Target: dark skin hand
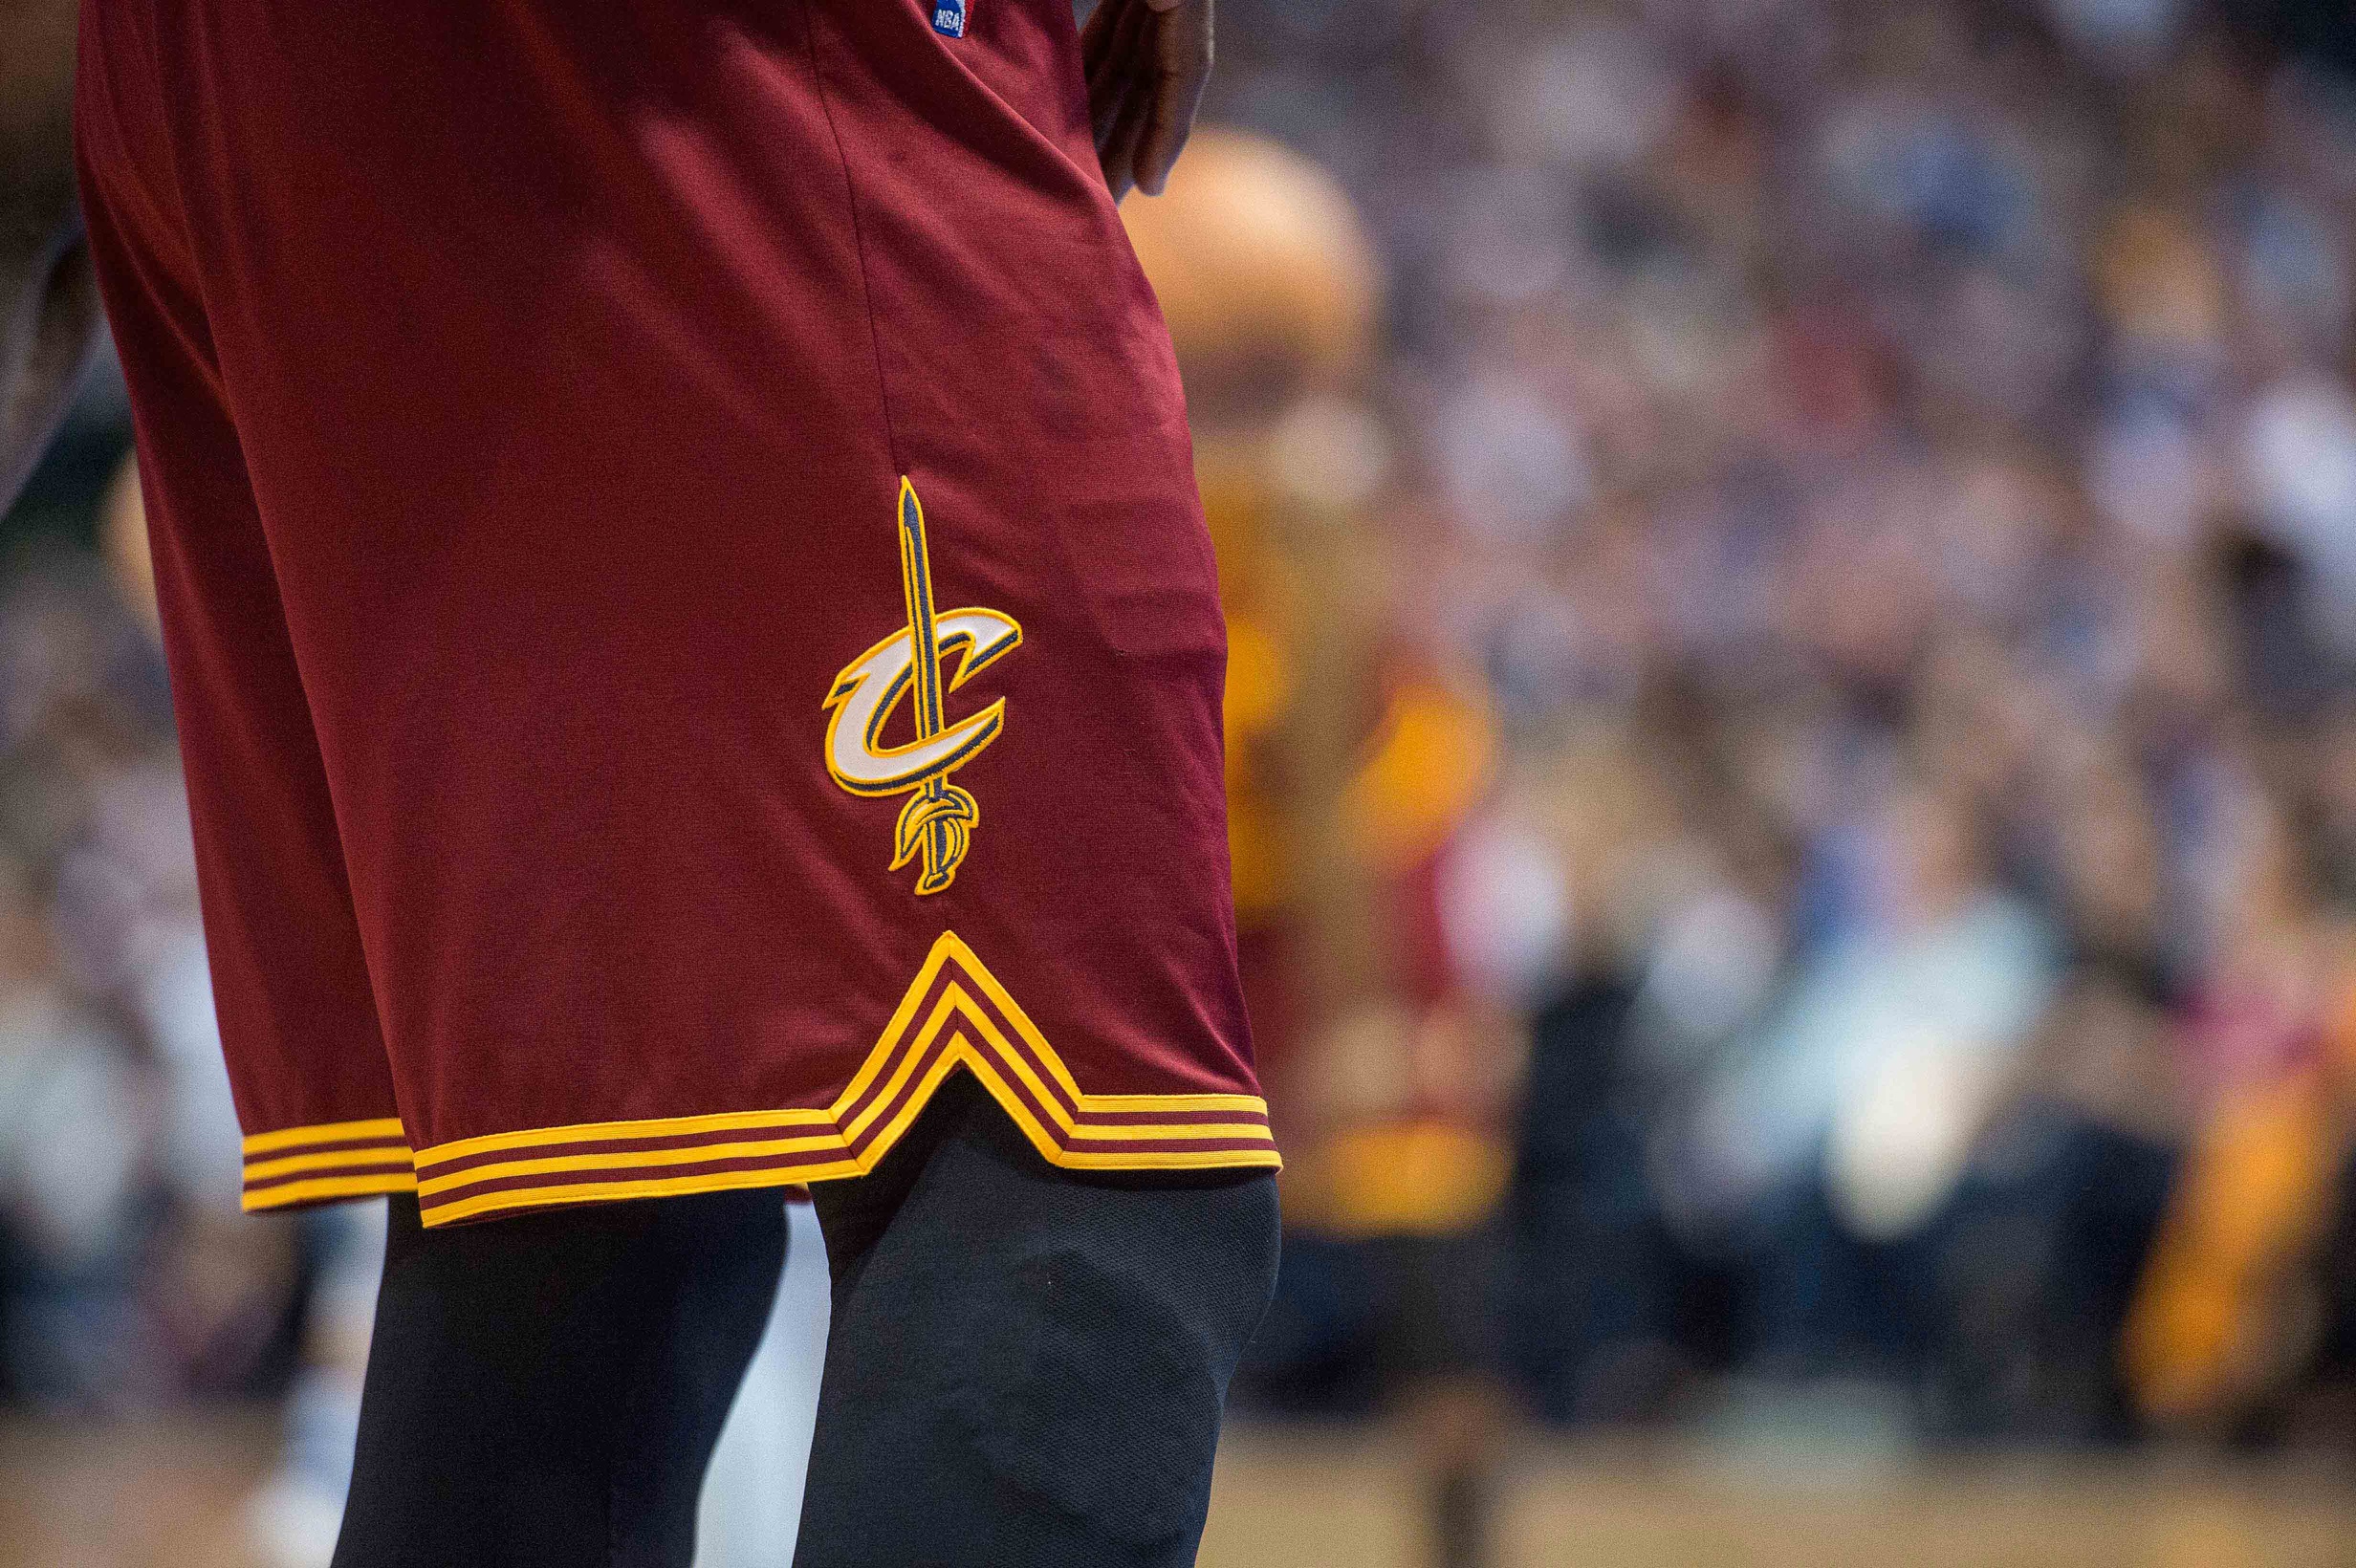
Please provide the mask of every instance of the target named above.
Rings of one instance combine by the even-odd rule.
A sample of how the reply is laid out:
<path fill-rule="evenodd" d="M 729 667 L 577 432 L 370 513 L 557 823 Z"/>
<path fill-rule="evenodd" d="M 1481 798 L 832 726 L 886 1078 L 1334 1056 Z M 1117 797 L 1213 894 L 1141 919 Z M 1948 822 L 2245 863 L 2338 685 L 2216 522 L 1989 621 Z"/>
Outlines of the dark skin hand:
<path fill-rule="evenodd" d="M 1133 187 L 1150 195 L 1159 195 L 1189 137 L 1212 63 L 1212 0 L 1102 0 L 1081 32 L 1081 51 L 1097 151 L 1107 185 L 1118 202 Z"/>

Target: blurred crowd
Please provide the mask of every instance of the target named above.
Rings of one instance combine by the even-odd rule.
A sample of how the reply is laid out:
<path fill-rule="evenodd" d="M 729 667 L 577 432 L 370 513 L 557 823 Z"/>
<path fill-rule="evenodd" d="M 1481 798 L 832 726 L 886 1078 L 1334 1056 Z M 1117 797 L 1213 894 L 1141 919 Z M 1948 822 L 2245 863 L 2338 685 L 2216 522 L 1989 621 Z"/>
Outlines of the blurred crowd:
<path fill-rule="evenodd" d="M 137 606 L 138 580 L 120 581 L 97 545 L 103 517 L 115 531 L 137 511 L 119 380 L 103 375 L 11 520 L 0 571 L 0 1401 L 88 1411 L 147 1408 L 192 1395 L 234 1395 L 268 1386 L 291 1365 L 307 1268 L 294 1228 L 254 1226 L 239 1215 L 236 1126 L 211 1010 L 189 835 L 162 658 Z"/>
<path fill-rule="evenodd" d="M 2356 116 L 2346 18 L 2146 0 L 1881 4 L 1799 0 L 1232 3 L 1215 106 L 1335 171 L 1388 268 L 1385 351 L 1363 386 L 1367 546 L 1392 557 L 1384 611 L 1397 640 L 1494 720 L 1494 777 L 1434 858 L 1434 931 L 1465 991 L 1527 1022 L 1516 1097 L 1497 1113 L 1514 1168 L 1493 1226 L 1499 1281 L 1490 1318 L 1501 1365 L 1538 1411 L 1563 1421 L 1655 1419 L 1711 1411 L 1728 1378 L 1778 1389 L 1864 1382 L 1894 1392 L 1899 1429 L 1940 1439 L 2114 1440 L 2168 1425 L 2242 1436 L 2323 1429 L 2351 1327 L 2349 1260 L 2337 1246 L 2356 1053 L 2356 420 L 2350 356 Z M 1364 1270 L 1343 1248 L 1300 1258 L 1263 1349 L 1262 1392 L 1308 1408 L 1347 1401 L 1385 1354 Z"/>
<path fill-rule="evenodd" d="M 1873 1388 L 1906 1438 L 2097 1443 L 2190 1428 L 2238 1440 L 2344 1438 L 2356 1322 L 2350 1155 L 2356 1098 L 2356 65 L 2336 27 L 2178 0 L 1229 0 L 1212 113 L 1307 154 L 1353 199 L 1381 260 L 1380 350 L 1346 404 L 1293 411 L 1349 496 L 1349 554 L 1388 565 L 1330 589 L 1381 624 L 1381 664 L 1439 693 L 1417 733 L 1478 777 L 1448 796 L 1390 953 L 1490 1051 L 1446 1116 L 1495 1160 L 1424 1138 L 1397 1168 L 1472 1195 L 1420 1230 L 1454 1235 L 1442 1291 L 1309 1203 L 1245 1397 L 1289 1413 L 1368 1409 L 1389 1361 L 1476 1371 L 1541 1419 L 1576 1424 L 1718 1419 L 1735 1392 Z M 234 1124 L 217 1060 L 162 664 L 102 547 L 124 492 L 120 401 L 101 383 L 11 522 L 0 573 L 0 1399 L 100 1411 L 286 1388 L 338 1221 L 241 1222 Z M 1279 1116 L 1290 1043 L 1268 1026 Z M 1246 904 L 1265 892 L 1238 822 Z"/>

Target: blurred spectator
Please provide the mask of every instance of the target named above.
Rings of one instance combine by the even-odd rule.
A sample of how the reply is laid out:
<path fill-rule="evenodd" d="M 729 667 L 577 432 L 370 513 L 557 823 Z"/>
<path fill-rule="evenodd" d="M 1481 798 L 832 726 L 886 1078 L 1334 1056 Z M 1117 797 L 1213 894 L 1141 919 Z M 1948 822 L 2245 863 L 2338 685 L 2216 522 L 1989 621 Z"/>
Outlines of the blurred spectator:
<path fill-rule="evenodd" d="M 2328 957 L 2350 882 L 2356 628 L 2356 392 L 2349 383 L 2356 111 L 2345 15 L 2172 0 L 1962 0 L 1897 8 L 1810 0 L 1274 7 L 1237 0 L 1215 105 L 1323 161 L 1359 201 L 1395 281 L 1368 401 L 1390 456 L 1351 551 L 1413 563 L 1376 615 L 1413 664 L 1470 675 L 1504 729 L 1493 784 L 1443 864 L 1444 921 L 1468 980 L 1511 974 L 1533 1038 L 1511 1201 L 1510 1356 L 1538 1410 L 1562 1420 L 1645 1420 L 1696 1409 L 1721 1371 L 1764 1387 L 1864 1376 L 1896 1385 L 1925 1437 L 2114 1440 L 2171 1408 L 2151 1359 L 2163 1339 L 2212 1405 L 2300 1386 L 2296 1370 L 2236 1381 L 2214 1372 L 2222 1328 L 2192 1336 L 2177 1264 L 2210 1187 L 2247 1191 L 2273 1168 L 2221 1152 L 2254 1096 L 2309 1083 L 2345 979 Z M 2327 1264 L 2344 1142 L 2316 1134 L 2258 1248 L 2222 1248 L 2235 1292 Z M 2310 1373 L 2330 1336 L 2289 1333 L 2251 1305 L 2252 1333 Z"/>
<path fill-rule="evenodd" d="M 20 1398 L 69 1408 L 133 1409 L 191 1396 L 250 1393 L 275 1387 L 292 1365 L 307 1245 L 298 1227 L 251 1225 L 237 1212 L 236 1124 L 219 1055 L 196 904 L 193 860 L 159 656 L 96 556 L 55 536 L 21 535 L 0 572 L 0 1381 Z M 37 518 L 45 498 L 98 489 L 110 517 L 137 508 L 127 463 L 77 475 L 75 431 L 20 514 Z"/>

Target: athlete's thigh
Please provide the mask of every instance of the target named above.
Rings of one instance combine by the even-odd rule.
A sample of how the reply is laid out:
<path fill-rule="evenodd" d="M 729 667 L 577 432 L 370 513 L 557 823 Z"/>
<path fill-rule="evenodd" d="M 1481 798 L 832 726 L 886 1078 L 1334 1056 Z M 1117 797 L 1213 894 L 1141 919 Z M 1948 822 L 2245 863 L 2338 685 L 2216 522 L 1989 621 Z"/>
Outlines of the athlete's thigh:
<path fill-rule="evenodd" d="M 1168 1180 L 1077 1177 L 1039 1159 L 987 1096 L 959 1078 L 927 1111 L 950 1125 L 936 1142 L 917 1135 L 893 1156 L 920 1164 L 815 1191 L 831 1250 L 843 1237 L 836 1306 L 796 1568 L 1003 1564 L 1185 1564 L 1200 1539 L 1227 1382 L 1266 1303 L 1275 1267 L 1276 1209 L 1272 1176 L 1230 1173 Z M 892 1209 L 879 1226 L 860 1190 L 869 1181 Z"/>
<path fill-rule="evenodd" d="M 721 1425 L 763 1328 L 783 1259 L 783 1206 L 774 1192 L 748 1191 L 570 1209 L 475 1226 L 422 1229 L 414 1199 L 396 1196 L 363 1398 L 353 1482 L 336 1568 L 687 1568 L 698 1490 Z"/>

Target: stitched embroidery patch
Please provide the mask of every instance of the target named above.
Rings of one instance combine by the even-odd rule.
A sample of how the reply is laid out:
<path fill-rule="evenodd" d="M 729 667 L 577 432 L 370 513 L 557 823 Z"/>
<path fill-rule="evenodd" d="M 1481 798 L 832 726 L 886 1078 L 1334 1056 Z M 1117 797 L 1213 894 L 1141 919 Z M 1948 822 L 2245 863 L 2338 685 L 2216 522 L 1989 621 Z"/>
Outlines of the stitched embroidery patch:
<path fill-rule="evenodd" d="M 947 697 L 1022 642 L 1022 628 L 1010 616 L 985 607 L 936 610 L 922 507 L 911 482 L 904 477 L 899 499 L 899 539 L 906 622 L 842 668 L 823 704 L 829 710 L 824 757 L 835 782 L 854 795 L 876 796 L 911 794 L 897 821 L 892 870 L 922 858 L 917 894 L 940 893 L 951 884 L 978 822 L 979 805 L 971 795 L 949 782 L 949 777 L 995 740 L 1006 721 L 1004 698 L 954 723 L 947 717 Z M 883 733 L 905 699 L 912 694 L 915 740 L 904 745 L 886 745 Z M 944 676 L 944 662 L 952 658 L 955 671 Z"/>

